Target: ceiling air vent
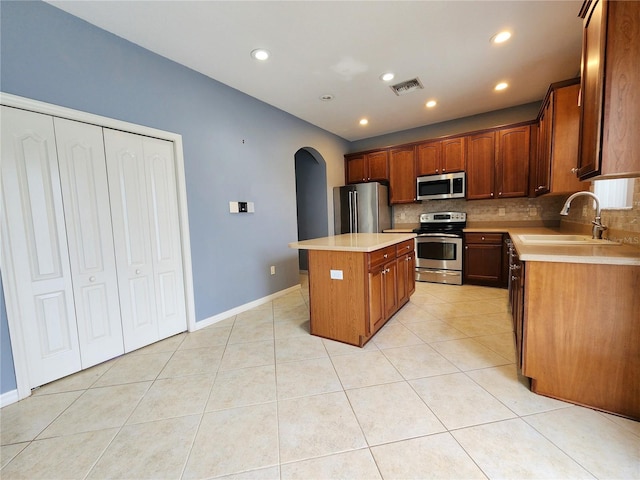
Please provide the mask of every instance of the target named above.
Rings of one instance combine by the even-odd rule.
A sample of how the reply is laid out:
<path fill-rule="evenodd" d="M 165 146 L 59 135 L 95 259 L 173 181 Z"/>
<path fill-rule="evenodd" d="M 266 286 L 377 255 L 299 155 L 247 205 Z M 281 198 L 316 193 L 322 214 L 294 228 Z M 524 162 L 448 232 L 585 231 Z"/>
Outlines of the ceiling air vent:
<path fill-rule="evenodd" d="M 391 86 L 390 87 L 395 94 L 399 96 L 404 95 L 416 90 L 422 89 L 424 88 L 418 77 Z"/>

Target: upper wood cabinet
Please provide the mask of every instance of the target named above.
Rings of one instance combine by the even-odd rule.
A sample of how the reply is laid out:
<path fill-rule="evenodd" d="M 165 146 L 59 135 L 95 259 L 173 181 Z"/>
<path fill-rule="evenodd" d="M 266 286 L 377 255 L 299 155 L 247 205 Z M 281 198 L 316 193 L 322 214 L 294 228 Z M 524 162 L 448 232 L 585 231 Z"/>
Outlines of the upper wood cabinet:
<path fill-rule="evenodd" d="M 581 180 L 594 177 L 607 178 L 640 176 L 640 78 L 640 69 L 638 65 L 638 53 L 640 49 L 640 2 L 630 1 L 586 0 L 579 14 L 584 20 L 582 59 L 580 139 L 579 147 L 578 172 Z"/>
<path fill-rule="evenodd" d="M 577 169 L 580 111 L 578 100 L 580 86 L 578 78 L 569 81 L 556 83 L 551 85 L 543 103 L 539 117 L 538 130 L 537 159 L 532 171 L 532 183 L 534 187 L 534 195 L 537 196 L 548 193 L 556 194 L 567 193 L 588 189 L 589 182 L 580 182 L 576 174 Z"/>
<path fill-rule="evenodd" d="M 530 145 L 530 125 L 516 127 L 484 132 L 469 136 L 467 140 L 467 196 L 467 200 L 482 199 L 520 197 L 527 196 L 528 191 Z"/>
<path fill-rule="evenodd" d="M 389 200 L 390 204 L 412 203 L 416 201 L 416 181 L 415 158 L 415 150 L 414 146 L 408 146 L 406 147 L 394 148 L 390 150 L 389 167 L 390 165 L 389 178 Z"/>
<path fill-rule="evenodd" d="M 467 175 L 467 186 L 466 197 L 468 200 L 477 199 L 489 199 L 494 197 L 495 173 L 495 132 L 491 131 L 468 136 L 467 147 L 467 163 L 466 167 Z"/>
<path fill-rule="evenodd" d="M 466 137 L 458 137 L 444 140 L 430 141 L 417 145 L 416 174 L 418 176 L 449 173 L 453 172 L 464 171 L 466 151 L 465 146 Z"/>
<path fill-rule="evenodd" d="M 530 152 L 530 126 L 526 125 L 518 127 L 498 130 L 496 134 L 497 141 L 496 166 L 496 182 L 495 186 L 497 198 L 523 197 L 528 195 L 529 166 Z"/>
<path fill-rule="evenodd" d="M 365 182 L 382 181 L 389 181 L 389 173 L 388 150 L 383 150 L 361 154 L 345 155 L 345 165 L 346 183 L 349 184 Z"/>
<path fill-rule="evenodd" d="M 458 137 L 454 138 L 448 139 L 442 141 L 442 168 L 441 173 L 446 173 L 464 171 L 465 167 L 466 149 L 466 137 Z"/>

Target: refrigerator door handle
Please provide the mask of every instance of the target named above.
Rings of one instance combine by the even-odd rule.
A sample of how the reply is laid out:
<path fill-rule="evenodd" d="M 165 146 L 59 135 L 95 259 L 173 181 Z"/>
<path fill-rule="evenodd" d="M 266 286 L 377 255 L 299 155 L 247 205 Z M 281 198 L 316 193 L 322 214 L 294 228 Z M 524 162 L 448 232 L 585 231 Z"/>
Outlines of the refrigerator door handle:
<path fill-rule="evenodd" d="M 357 191 L 353 191 L 354 217 L 354 227 L 353 231 L 354 233 L 358 233 L 358 200 Z"/>
<path fill-rule="evenodd" d="M 349 201 L 349 233 L 353 233 L 353 191 L 349 191 L 348 193 Z"/>

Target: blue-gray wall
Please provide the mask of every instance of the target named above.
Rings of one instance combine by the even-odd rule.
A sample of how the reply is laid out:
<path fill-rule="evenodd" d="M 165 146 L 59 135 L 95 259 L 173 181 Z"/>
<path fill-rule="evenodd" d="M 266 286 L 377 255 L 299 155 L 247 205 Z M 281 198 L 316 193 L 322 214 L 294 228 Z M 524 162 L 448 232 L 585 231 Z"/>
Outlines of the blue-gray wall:
<path fill-rule="evenodd" d="M 430 139 L 489 128 L 532 120 L 536 119 L 541 103 L 540 101 L 509 108 L 484 113 L 467 117 L 396 132 L 351 142 L 350 152 L 356 152 Z"/>
<path fill-rule="evenodd" d="M 342 179 L 343 154 L 348 150 L 348 142 L 277 109 L 102 30 L 45 3 L 2 1 L 0 5 L 0 89 L 5 92 L 75 109 L 181 134 L 183 139 L 191 243 L 196 319 L 201 320 L 298 284 L 298 252 L 288 248 L 287 243 L 297 240 L 294 155 L 300 148 L 311 147 L 322 155 L 332 172 L 332 182 Z M 5 345 L 7 326 L 6 312 L 0 313 L 2 338 L 0 394 L 15 389 L 11 352 Z M 255 203 L 255 214 L 229 214 L 228 201 L 251 201 Z M 277 275 L 270 276 L 269 265 L 277 265 Z M 224 48 L 213 44 L 208 48 Z"/>
<path fill-rule="evenodd" d="M 1 277 L 0 280 L 0 365 L 0 394 L 16 389 L 16 381 L 14 369 L 14 365 L 10 340 L 8 325 L 6 318 L 6 313 L 4 295 Z"/>

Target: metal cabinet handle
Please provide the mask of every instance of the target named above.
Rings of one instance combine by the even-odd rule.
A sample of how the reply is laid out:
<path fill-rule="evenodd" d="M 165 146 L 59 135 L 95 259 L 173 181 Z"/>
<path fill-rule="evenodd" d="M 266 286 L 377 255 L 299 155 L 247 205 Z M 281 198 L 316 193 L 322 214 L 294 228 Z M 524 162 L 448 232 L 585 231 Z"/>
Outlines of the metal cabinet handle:
<path fill-rule="evenodd" d="M 575 167 L 571 169 L 571 173 L 575 173 L 574 174 L 578 172 L 579 169 L 576 167 Z"/>
<path fill-rule="evenodd" d="M 91 276 L 89 279 L 90 282 L 95 282 L 96 278 L 95 276 Z"/>
<path fill-rule="evenodd" d="M 388 258 L 388 254 L 384 254 L 383 256 L 385 259 Z"/>
<path fill-rule="evenodd" d="M 140 269 L 136 269 L 135 273 L 138 274 L 142 273 L 141 272 L 141 270 Z"/>

